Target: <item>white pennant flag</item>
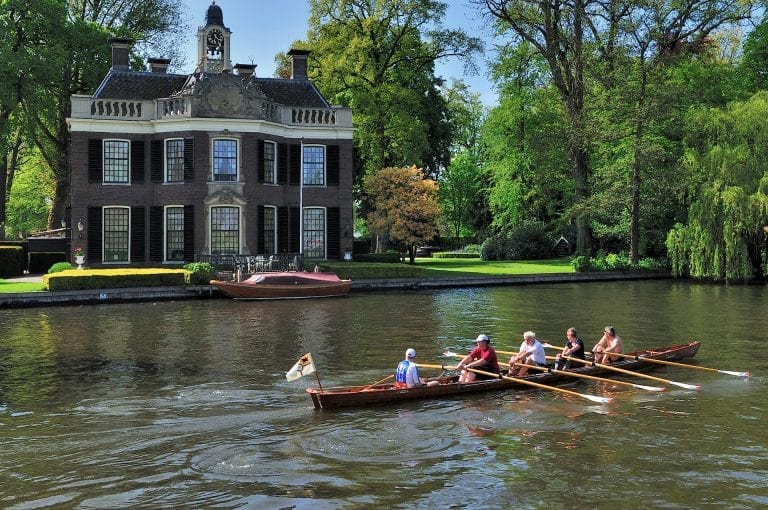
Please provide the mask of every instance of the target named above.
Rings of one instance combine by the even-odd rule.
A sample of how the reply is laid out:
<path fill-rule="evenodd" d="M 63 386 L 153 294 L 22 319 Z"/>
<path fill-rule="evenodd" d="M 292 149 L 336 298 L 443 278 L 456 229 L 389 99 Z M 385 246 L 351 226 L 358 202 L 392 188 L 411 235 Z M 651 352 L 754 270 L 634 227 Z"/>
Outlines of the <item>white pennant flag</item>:
<path fill-rule="evenodd" d="M 307 375 L 314 373 L 316 370 L 310 353 L 306 353 L 286 374 L 286 379 L 289 381 L 293 381 Z"/>

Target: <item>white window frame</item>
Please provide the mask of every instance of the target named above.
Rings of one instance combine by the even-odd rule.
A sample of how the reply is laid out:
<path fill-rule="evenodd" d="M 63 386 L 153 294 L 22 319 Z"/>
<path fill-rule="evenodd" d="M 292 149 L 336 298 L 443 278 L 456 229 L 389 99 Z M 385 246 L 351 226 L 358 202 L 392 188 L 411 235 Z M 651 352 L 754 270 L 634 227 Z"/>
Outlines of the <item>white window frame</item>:
<path fill-rule="evenodd" d="M 328 226 L 327 207 L 311 206 L 309 207 L 304 207 L 302 214 L 302 243 L 304 244 L 302 252 L 306 258 L 327 260 L 328 236 L 327 232 Z M 309 254 L 310 250 L 308 246 L 308 239 L 307 232 L 309 231 L 306 227 L 306 219 L 307 221 L 306 213 L 315 210 L 321 210 L 323 213 L 323 252 L 321 257 Z"/>
<path fill-rule="evenodd" d="M 327 185 L 327 151 L 325 145 L 317 144 L 302 144 L 302 166 L 301 173 L 302 185 L 305 186 L 318 187 Z M 322 183 L 308 183 L 306 178 L 307 174 L 307 160 L 306 153 L 307 149 L 315 149 L 318 148 L 322 149 Z"/>
<path fill-rule="evenodd" d="M 131 141 L 127 139 L 108 138 L 102 140 L 102 183 L 106 185 L 130 185 L 131 181 Z M 107 144 L 116 142 L 127 144 L 127 155 L 125 159 L 126 163 L 126 180 L 107 180 Z"/>
<path fill-rule="evenodd" d="M 210 163 L 211 179 L 212 182 L 226 184 L 228 183 L 239 182 L 240 178 L 240 168 L 241 154 L 240 139 L 233 137 L 218 136 L 211 139 Z M 221 180 L 217 179 L 217 175 L 232 175 L 230 174 L 217 174 L 215 171 L 215 163 L 217 159 L 215 152 L 217 142 L 235 142 L 235 172 L 233 180 Z"/>
<path fill-rule="evenodd" d="M 166 138 L 164 142 L 163 152 L 164 156 L 163 167 L 163 182 L 171 184 L 184 183 L 184 161 L 185 155 L 184 138 Z M 169 142 L 181 142 L 181 169 L 180 178 L 177 180 L 170 180 L 169 175 L 168 160 L 169 162 L 168 146 Z"/>
<path fill-rule="evenodd" d="M 110 206 L 102 206 L 102 259 L 104 264 L 123 264 L 131 262 L 131 224 L 132 214 L 131 207 L 125 206 L 110 205 Z M 106 230 L 107 226 L 106 217 L 106 211 L 109 209 L 122 209 L 127 210 L 128 214 L 127 216 L 126 245 L 126 259 L 117 260 L 113 258 L 110 260 L 107 259 L 107 239 Z"/>
<path fill-rule="evenodd" d="M 163 262 L 171 264 L 180 264 L 184 262 L 183 255 L 184 248 L 183 248 L 185 229 L 184 230 L 185 213 L 185 209 L 183 205 L 169 205 L 163 207 Z M 168 213 L 169 209 L 180 209 L 182 213 L 182 226 L 181 230 L 182 234 L 182 260 L 171 259 L 169 256 L 168 235 Z"/>
<path fill-rule="evenodd" d="M 264 153 L 266 156 L 266 149 L 267 145 L 272 146 L 273 153 L 272 166 L 272 180 L 267 180 L 266 175 L 266 160 L 262 161 L 262 163 L 264 166 L 264 180 L 265 184 L 277 184 L 277 165 L 278 153 L 277 149 L 278 145 L 275 141 L 264 140 Z"/>
<path fill-rule="evenodd" d="M 266 236 L 264 240 L 265 248 L 265 255 L 271 255 L 277 252 L 277 230 L 278 226 L 277 222 L 278 210 L 277 206 L 269 205 L 264 205 L 265 214 L 264 216 L 266 220 L 266 210 L 268 209 L 272 210 L 273 215 L 272 222 L 272 245 L 273 249 L 270 253 L 266 248 Z M 266 223 L 262 227 L 265 232 L 266 230 Z"/>
<path fill-rule="evenodd" d="M 234 255 L 238 255 L 242 253 L 244 229 L 245 224 L 242 214 L 243 210 L 242 206 L 235 204 L 218 204 L 210 206 L 208 224 L 207 226 L 209 243 L 210 248 L 209 249 L 211 255 L 214 255 L 213 225 L 213 210 L 220 208 L 233 208 L 237 210 L 238 227 L 237 244 L 237 249 Z"/>

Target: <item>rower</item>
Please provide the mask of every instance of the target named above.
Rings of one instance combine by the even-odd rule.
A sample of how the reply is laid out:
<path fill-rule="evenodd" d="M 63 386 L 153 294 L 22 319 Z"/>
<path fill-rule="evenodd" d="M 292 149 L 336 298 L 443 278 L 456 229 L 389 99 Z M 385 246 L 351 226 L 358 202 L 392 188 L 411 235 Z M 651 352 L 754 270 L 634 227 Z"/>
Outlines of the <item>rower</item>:
<path fill-rule="evenodd" d="M 597 363 L 609 363 L 619 361 L 623 357 L 611 355 L 611 353 L 622 354 L 623 352 L 623 345 L 621 337 L 617 335 L 613 326 L 605 326 L 603 335 L 601 338 L 592 349 L 594 356 L 594 361 Z"/>

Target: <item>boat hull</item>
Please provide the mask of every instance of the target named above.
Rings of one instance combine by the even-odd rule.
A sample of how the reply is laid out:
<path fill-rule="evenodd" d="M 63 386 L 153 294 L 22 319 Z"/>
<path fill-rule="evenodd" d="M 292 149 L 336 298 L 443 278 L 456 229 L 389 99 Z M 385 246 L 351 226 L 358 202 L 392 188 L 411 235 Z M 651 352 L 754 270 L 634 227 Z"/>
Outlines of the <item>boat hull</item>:
<path fill-rule="evenodd" d="M 210 283 L 229 297 L 240 300 L 266 300 L 319 298 L 345 296 L 351 291 L 351 280 L 324 281 L 316 280 L 311 276 L 305 276 L 300 273 L 284 273 L 277 277 L 271 275 L 263 282 L 253 282 L 248 280 L 241 282 L 229 282 L 211 279 Z"/>
<path fill-rule="evenodd" d="M 458 376 L 439 378 L 440 385 L 409 388 L 396 388 L 394 384 L 383 384 L 368 386 L 329 388 L 309 388 L 305 391 L 310 395 L 315 408 L 320 409 L 374 405 L 483 392 L 495 390 L 520 389 L 530 389 L 530 385 L 505 379 L 495 379 L 464 383 L 458 383 Z M 695 341 L 691 343 L 627 353 L 636 357 L 613 363 L 609 366 L 635 371 L 642 371 L 659 368 L 660 364 L 644 361 L 643 357 L 668 361 L 680 361 L 695 357 L 701 342 Z M 550 371 L 527 375 L 523 379 L 542 384 L 553 385 L 573 383 L 578 379 L 557 371 Z M 615 377 L 618 373 L 598 366 L 587 365 L 569 370 L 576 373 L 599 376 Z"/>

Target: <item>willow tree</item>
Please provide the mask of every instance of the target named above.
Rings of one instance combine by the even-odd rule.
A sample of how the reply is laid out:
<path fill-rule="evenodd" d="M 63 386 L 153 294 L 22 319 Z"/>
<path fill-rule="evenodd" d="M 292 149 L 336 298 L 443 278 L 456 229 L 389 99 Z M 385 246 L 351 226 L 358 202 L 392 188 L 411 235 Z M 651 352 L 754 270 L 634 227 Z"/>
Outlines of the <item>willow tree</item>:
<path fill-rule="evenodd" d="M 438 234 L 437 223 L 441 210 L 438 200 L 438 187 L 435 181 L 425 178 L 422 169 L 415 167 L 390 167 L 366 176 L 364 184 L 373 204 L 373 209 L 367 218 L 367 224 L 371 232 L 377 235 L 386 235 L 392 240 L 405 246 L 408 251 L 411 265 L 415 263 L 415 253 L 417 244 L 424 243 L 432 239 Z"/>
<path fill-rule="evenodd" d="M 737 280 L 764 279 L 768 274 L 768 170 L 764 164 L 768 159 L 768 133 L 765 122 L 768 117 L 768 91 L 761 91 L 747 101 L 734 103 L 727 108 L 718 110 L 701 109 L 693 116 L 691 138 L 696 142 L 689 145 L 684 161 L 690 175 L 690 201 L 687 223 L 675 225 L 668 235 L 667 244 L 674 274 L 718 280 Z"/>

